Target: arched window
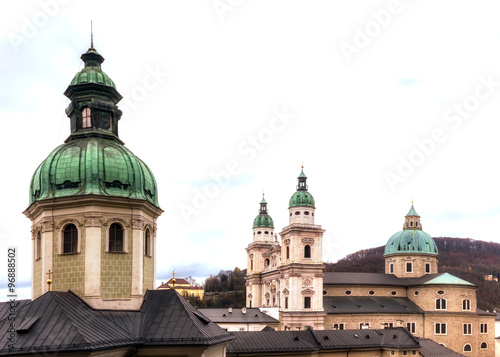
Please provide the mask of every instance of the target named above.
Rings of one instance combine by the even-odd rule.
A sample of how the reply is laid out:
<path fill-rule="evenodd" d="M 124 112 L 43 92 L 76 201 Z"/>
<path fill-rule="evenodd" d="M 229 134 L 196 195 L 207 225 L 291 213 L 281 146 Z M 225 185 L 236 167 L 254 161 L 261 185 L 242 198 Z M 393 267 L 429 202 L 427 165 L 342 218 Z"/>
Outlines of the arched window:
<path fill-rule="evenodd" d="M 305 245 L 304 250 L 304 258 L 311 258 L 311 247 L 309 245 Z"/>
<path fill-rule="evenodd" d="M 286 246 L 286 259 L 289 259 L 290 251 L 289 246 Z"/>
<path fill-rule="evenodd" d="M 151 256 L 151 247 L 150 230 L 148 229 L 146 229 L 145 233 L 144 250 L 144 254 L 147 256 Z"/>
<path fill-rule="evenodd" d="M 87 107 L 82 110 L 82 128 L 87 128 L 91 127 L 91 112 L 90 108 Z"/>
<path fill-rule="evenodd" d="M 439 298 L 435 300 L 436 306 L 436 310 L 446 310 L 446 300 L 447 299 Z"/>
<path fill-rule="evenodd" d="M 264 267 L 267 268 L 269 266 L 270 262 L 270 260 L 269 259 L 265 259 L 264 263 Z"/>
<path fill-rule="evenodd" d="M 109 252 L 123 252 L 123 229 L 121 225 L 117 223 L 113 223 L 110 227 L 109 232 Z"/>
<path fill-rule="evenodd" d="M 487 349 L 487 343 L 486 342 L 482 342 L 480 348 L 483 349 Z"/>
<path fill-rule="evenodd" d="M 471 352 L 472 349 L 470 344 L 466 344 L 464 347 L 464 352 Z"/>
<path fill-rule="evenodd" d="M 36 238 L 36 259 L 42 258 L 41 257 L 41 234 L 42 233 L 38 232 Z"/>
<path fill-rule="evenodd" d="M 63 249 L 63 253 L 77 253 L 78 243 L 78 232 L 76 226 L 73 224 L 69 224 L 64 227 Z"/>

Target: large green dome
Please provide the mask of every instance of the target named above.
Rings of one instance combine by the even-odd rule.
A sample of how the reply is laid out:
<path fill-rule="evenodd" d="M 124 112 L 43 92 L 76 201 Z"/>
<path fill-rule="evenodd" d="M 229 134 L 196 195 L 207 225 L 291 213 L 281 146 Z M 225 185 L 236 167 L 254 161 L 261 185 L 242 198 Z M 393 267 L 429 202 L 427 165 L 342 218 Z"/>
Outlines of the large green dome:
<path fill-rule="evenodd" d="M 410 229 L 398 232 L 391 237 L 385 246 L 384 255 L 387 255 L 399 253 L 418 253 L 438 255 L 438 249 L 436 244 L 430 235 L 421 230 Z"/>
<path fill-rule="evenodd" d="M 74 196 L 93 195 L 121 197 L 146 200 L 158 207 L 157 185 L 154 176 L 150 169 L 115 137 L 106 133 L 99 135 L 95 132 L 88 133 L 73 134 L 66 143 L 56 148 L 37 168 L 32 178 L 30 188 L 30 205 L 37 201 L 62 197 Z"/>
<path fill-rule="evenodd" d="M 403 254 L 410 253 L 438 255 L 438 249 L 436 244 L 430 235 L 423 231 L 422 230 L 422 226 L 420 222 L 420 217 L 415 210 L 412 202 L 411 209 L 405 217 L 405 222 L 403 226 L 403 231 L 398 232 L 389 239 L 384 250 L 384 256 L 401 253 Z"/>

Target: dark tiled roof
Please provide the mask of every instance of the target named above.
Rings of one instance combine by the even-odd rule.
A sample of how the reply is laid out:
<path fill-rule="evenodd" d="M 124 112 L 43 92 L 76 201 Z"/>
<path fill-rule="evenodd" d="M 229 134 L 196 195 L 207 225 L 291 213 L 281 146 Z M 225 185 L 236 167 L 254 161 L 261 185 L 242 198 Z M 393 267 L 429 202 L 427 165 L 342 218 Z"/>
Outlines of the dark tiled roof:
<path fill-rule="evenodd" d="M 424 311 L 408 298 L 398 297 L 353 297 L 341 296 L 337 297 L 333 296 L 329 297 L 327 296 L 323 298 L 323 304 L 325 311 L 329 314 L 343 314 L 347 313 L 352 314 L 380 313 L 401 314 L 418 314 Z"/>
<path fill-rule="evenodd" d="M 454 357 L 465 356 L 449 349 L 439 344 L 432 340 L 423 338 L 418 338 L 419 342 L 421 346 L 420 353 L 423 357 Z"/>
<path fill-rule="evenodd" d="M 0 355 L 12 355 L 32 353 L 89 351 L 89 352 L 119 347 L 133 346 L 138 344 L 167 346 L 186 345 L 202 345 L 207 346 L 230 340 L 234 337 L 206 318 L 173 290 L 156 290 L 146 292 L 140 311 L 94 310 L 72 292 L 49 292 L 32 301 L 20 303 L 17 308 L 15 322 L 17 330 L 15 348 L 10 351 L 8 346 L 9 326 L 10 322 L 5 312 L 0 320 Z M 0 303 L 0 313 L 8 309 L 7 303 Z"/>
<path fill-rule="evenodd" d="M 362 330 L 341 330 L 335 331 L 331 330 L 316 331 L 312 330 L 304 331 L 271 331 L 249 332 L 231 332 L 237 339 L 227 347 L 227 355 L 246 353 L 278 353 L 292 351 L 302 351 L 339 350 L 353 348 L 383 348 L 406 349 L 419 349 L 419 343 L 406 329 L 400 328 L 391 328 L 393 329 L 376 330 L 372 329 Z"/>
<path fill-rule="evenodd" d="M 231 313 L 227 308 L 201 308 L 197 310 L 201 312 L 212 321 L 218 323 L 225 323 L 223 322 L 232 323 L 279 323 L 279 321 L 272 317 L 262 312 L 257 308 L 247 308 L 245 315 L 240 308 L 234 308 Z"/>

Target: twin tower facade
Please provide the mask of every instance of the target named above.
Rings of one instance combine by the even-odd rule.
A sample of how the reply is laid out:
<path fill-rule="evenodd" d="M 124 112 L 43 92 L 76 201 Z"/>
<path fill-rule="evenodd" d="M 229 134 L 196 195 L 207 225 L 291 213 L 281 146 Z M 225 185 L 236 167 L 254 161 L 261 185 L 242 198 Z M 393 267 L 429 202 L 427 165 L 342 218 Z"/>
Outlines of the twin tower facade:
<path fill-rule="evenodd" d="M 290 199 L 289 206 L 289 223 L 280 233 L 282 245 L 277 240 L 277 236 L 274 232 L 274 223 L 267 211 L 267 203 L 264 198 L 260 203 L 260 211 L 253 224 L 253 239 L 246 249 L 248 259 L 246 282 L 247 288 L 246 307 L 256 307 L 279 308 L 280 330 L 295 330 L 309 326 L 319 330 L 324 329 L 324 323 L 326 315 L 323 308 L 323 278 L 325 269 L 322 259 L 322 240 L 324 231 L 321 226 L 315 224 L 315 202 L 313 196 L 308 192 L 307 178 L 302 169 L 298 179 L 297 189 Z"/>

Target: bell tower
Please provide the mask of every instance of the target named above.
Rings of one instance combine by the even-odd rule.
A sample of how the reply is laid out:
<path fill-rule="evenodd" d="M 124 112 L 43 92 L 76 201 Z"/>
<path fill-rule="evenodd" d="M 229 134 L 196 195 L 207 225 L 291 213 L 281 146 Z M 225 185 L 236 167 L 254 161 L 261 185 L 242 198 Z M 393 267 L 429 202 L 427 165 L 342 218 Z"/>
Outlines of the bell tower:
<path fill-rule="evenodd" d="M 280 315 L 280 330 L 299 330 L 311 326 L 318 330 L 324 329 L 324 322 L 326 314 L 323 308 L 323 284 L 324 266 L 322 260 L 322 239 L 324 231 L 320 226 L 315 224 L 315 202 L 313 196 L 308 192 L 307 179 L 303 169 L 298 177 L 298 184 L 295 192 L 289 200 L 289 225 L 283 228 L 280 234 L 282 243 L 280 276 L 281 286 Z"/>
<path fill-rule="evenodd" d="M 156 220 L 163 212 L 159 206 L 157 188 L 153 173 L 146 164 L 125 147 L 118 135 L 118 122 L 122 116 L 117 104 L 122 98 L 113 82 L 100 66 L 104 60 L 91 43 L 91 47 L 81 57 L 85 67 L 76 74 L 64 93 L 71 101 L 65 111 L 70 121 L 70 134 L 63 144 L 57 147 L 37 168 L 32 178 L 30 188 L 30 203 L 24 214 L 32 221 L 33 258 L 32 299 L 36 298 L 48 291 L 47 274 L 51 270 L 51 291 L 72 291 L 81 297 L 92 307 L 102 309 L 139 309 L 146 289 L 153 289 L 155 285 Z"/>

